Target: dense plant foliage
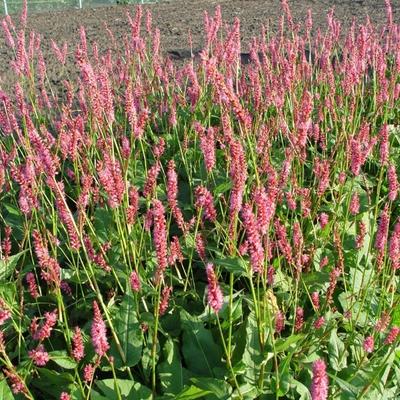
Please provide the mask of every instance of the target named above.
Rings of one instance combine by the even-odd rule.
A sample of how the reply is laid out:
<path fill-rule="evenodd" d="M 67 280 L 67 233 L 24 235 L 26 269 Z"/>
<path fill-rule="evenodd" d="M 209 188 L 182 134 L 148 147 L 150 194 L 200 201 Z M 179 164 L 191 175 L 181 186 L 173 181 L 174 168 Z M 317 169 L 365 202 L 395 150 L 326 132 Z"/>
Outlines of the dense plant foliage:
<path fill-rule="evenodd" d="M 175 65 L 161 54 L 159 30 L 152 26 L 151 14 L 138 8 L 134 16 L 127 15 L 130 31 L 122 47 L 108 30 L 111 50 L 105 51 L 87 43 L 84 27 L 75 51 L 55 43 L 51 44 L 63 75 L 66 61 L 74 57 L 79 79 L 63 76 L 63 89 L 50 87 L 39 36 L 26 32 L 26 12 L 16 26 L 9 16 L 1 22 L 8 44 L 14 51 L 15 88 L 11 94 L 0 91 L 0 377 L 1 399 L 248 399 L 394 399 L 400 396 L 399 298 L 400 236 L 399 188 L 397 178 L 400 162 L 400 26 L 395 25 L 387 2 L 387 25 L 380 30 L 368 21 L 343 33 L 332 12 L 328 14 L 326 32 L 313 32 L 311 12 L 302 26 L 293 21 L 286 1 L 278 33 L 265 29 L 252 41 L 248 64 L 242 64 L 239 19 L 230 27 L 224 24 L 218 7 L 214 16 L 204 15 L 205 43 L 199 59 L 192 58 L 184 65 Z"/>

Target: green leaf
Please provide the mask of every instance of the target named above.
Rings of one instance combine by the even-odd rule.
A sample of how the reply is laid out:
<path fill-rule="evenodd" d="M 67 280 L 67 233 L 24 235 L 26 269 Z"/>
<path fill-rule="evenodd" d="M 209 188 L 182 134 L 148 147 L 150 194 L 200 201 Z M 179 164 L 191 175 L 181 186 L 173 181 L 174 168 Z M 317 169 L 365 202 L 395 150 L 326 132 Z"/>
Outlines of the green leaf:
<path fill-rule="evenodd" d="M 77 365 L 75 361 L 70 357 L 69 356 L 66 351 L 54 351 L 49 353 L 51 360 L 55 362 L 56 364 L 65 369 L 74 369 Z"/>
<path fill-rule="evenodd" d="M 17 305 L 16 304 L 16 294 L 17 290 L 16 286 L 14 282 L 8 282 L 6 283 L 0 284 L 0 297 L 4 300 L 11 306 Z"/>
<path fill-rule="evenodd" d="M 275 261 L 279 259 L 278 257 L 274 260 L 275 274 L 274 283 L 274 287 L 279 288 L 281 292 L 286 293 L 290 292 L 291 290 L 291 278 L 288 277 L 286 273 L 282 271 L 280 267 L 278 261 L 275 265 Z"/>
<path fill-rule="evenodd" d="M 347 398 L 355 398 L 359 391 L 358 388 L 346 381 L 333 374 L 328 373 L 329 379 L 332 382 L 336 382 L 343 392 L 349 395 L 351 394 L 352 395 Z"/>
<path fill-rule="evenodd" d="M 146 379 L 149 380 L 152 373 L 152 345 L 153 339 L 152 337 L 148 337 L 148 341 L 147 339 L 145 346 L 143 348 L 142 355 L 140 361 L 142 367 L 143 373 Z M 158 363 L 159 355 L 159 345 L 158 341 L 156 345 L 157 347 L 157 351 L 155 356 L 156 358 L 156 364 Z"/>
<path fill-rule="evenodd" d="M 230 398 L 232 391 L 232 387 L 224 381 L 219 379 L 211 378 L 198 377 L 196 378 L 191 378 L 191 382 L 197 387 L 204 390 L 209 391 L 213 394 L 205 397 L 208 399 L 225 400 Z"/>
<path fill-rule="evenodd" d="M 386 384 L 390 375 L 395 357 L 395 353 L 389 349 L 385 358 L 385 364 L 377 368 L 372 368 L 370 372 L 366 376 L 366 381 L 369 385 L 369 383 L 374 382 L 373 386 L 377 389 L 381 391 L 381 396 L 384 391 L 384 387 Z"/>
<path fill-rule="evenodd" d="M 227 258 L 223 259 L 215 259 L 213 264 L 217 265 L 222 266 L 225 270 L 238 276 L 246 276 L 247 274 L 247 269 L 245 261 L 239 258 Z"/>
<path fill-rule="evenodd" d="M 13 206 L 15 205 L 4 203 L 2 205 L 6 210 L 3 215 L 7 224 L 13 228 L 13 235 L 16 241 L 20 241 L 23 237 L 23 229 L 25 217 L 24 216 L 18 207 Z"/>
<path fill-rule="evenodd" d="M 328 345 L 329 357 L 330 362 L 329 363 L 332 369 L 336 371 L 340 371 L 347 366 L 347 357 L 348 353 L 342 340 L 338 337 L 336 329 L 331 330 L 331 334 Z"/>
<path fill-rule="evenodd" d="M 279 376 L 279 387 L 277 387 L 277 381 L 275 375 L 272 379 L 272 390 L 277 393 L 280 398 L 286 395 L 290 389 L 291 377 L 289 370 L 290 368 L 290 364 L 293 354 L 294 353 L 289 353 L 280 363 L 278 368 Z"/>
<path fill-rule="evenodd" d="M 341 305 L 344 311 L 351 309 L 352 310 L 352 314 L 351 319 L 355 320 L 357 316 L 356 324 L 360 326 L 366 326 L 368 321 L 368 316 L 366 312 L 359 309 L 363 306 L 358 301 L 352 302 L 353 301 L 354 301 L 351 295 L 350 296 L 345 292 L 343 292 L 339 294 L 338 298 Z M 370 296 L 370 304 L 373 300 Z"/>
<path fill-rule="evenodd" d="M 246 327 L 246 344 L 245 349 L 243 355 L 243 361 L 246 366 L 246 371 L 245 375 L 248 382 L 255 385 L 259 376 L 261 365 L 264 361 L 264 357 L 261 351 L 258 334 L 258 328 L 256 318 L 254 312 L 251 312 L 248 317 Z"/>
<path fill-rule="evenodd" d="M 59 373 L 55 371 L 44 368 L 38 368 L 39 376 L 32 380 L 30 383 L 44 393 L 49 394 L 54 397 L 59 398 L 62 391 L 69 391 L 73 389 L 74 378 L 71 374 L 67 373 Z"/>
<path fill-rule="evenodd" d="M 251 384 L 247 383 L 246 383 L 240 386 L 240 388 L 241 398 L 238 394 L 237 390 L 234 391 L 232 398 L 236 400 L 242 398 L 247 400 L 258 399 L 260 394 L 260 392 L 257 387 Z"/>
<path fill-rule="evenodd" d="M 353 294 L 357 294 L 366 287 L 369 282 L 371 282 L 372 276 L 374 272 L 372 268 L 367 269 L 364 264 L 364 266 L 359 265 L 355 268 L 349 268 L 351 285 L 353 289 Z"/>
<path fill-rule="evenodd" d="M 328 271 L 324 270 L 324 271 L 315 272 L 311 272 L 306 274 L 302 274 L 301 277 L 302 280 L 307 287 L 310 292 L 315 291 L 322 289 L 325 289 L 328 285 L 329 287 L 329 280 L 330 276 Z"/>
<path fill-rule="evenodd" d="M 81 388 L 78 387 L 76 383 L 76 386 L 70 391 L 70 395 L 72 400 L 86 400 L 86 396 L 84 397 L 81 391 Z M 91 399 L 94 399 L 93 395 L 92 397 L 91 395 Z"/>
<path fill-rule="evenodd" d="M 246 371 L 246 366 L 243 362 L 243 356 L 246 346 L 247 340 L 247 336 L 246 325 L 243 321 L 239 326 L 237 330 L 233 334 L 233 340 L 234 346 L 232 358 L 232 365 L 240 371 Z"/>
<path fill-rule="evenodd" d="M 365 266 L 372 266 L 372 259 L 369 255 L 370 251 L 370 241 L 372 240 L 370 235 L 371 229 L 371 224 L 375 223 L 374 213 L 371 211 L 362 213 L 361 219 L 365 226 L 366 232 L 363 243 L 362 247 L 358 251 L 358 259 L 359 259 L 358 263 L 359 265 L 362 258 Z M 353 233 L 356 235 L 356 231 Z"/>
<path fill-rule="evenodd" d="M 7 260 L 3 259 L 0 259 L 0 281 L 7 279 L 14 271 L 18 261 L 20 258 L 27 250 L 25 250 L 21 252 L 9 257 L 8 258 Z"/>
<path fill-rule="evenodd" d="M 166 332 L 173 337 L 177 337 L 181 334 L 181 329 L 180 314 L 174 310 L 172 313 L 164 315 L 160 322 L 163 329 Z M 143 314 L 141 314 L 141 318 L 143 318 Z M 150 315 L 154 318 L 153 314 Z"/>
<path fill-rule="evenodd" d="M 152 393 L 150 389 L 140 384 L 140 383 L 129 380 L 117 379 L 105 379 L 97 382 L 96 381 L 96 385 L 99 389 L 105 395 L 107 399 L 112 400 L 119 400 L 117 394 L 115 385 L 118 385 L 118 388 L 123 400 L 134 400 L 138 399 L 145 400 L 150 400 L 152 397 Z"/>
<path fill-rule="evenodd" d="M 185 368 L 182 365 L 177 344 L 170 339 L 168 339 L 165 344 L 163 349 L 165 361 L 161 363 L 158 367 L 158 371 L 162 388 L 164 393 L 168 393 L 177 394 L 183 390 L 186 383 L 188 383 L 189 371 Z"/>
<path fill-rule="evenodd" d="M 143 339 L 140 325 L 136 316 L 136 312 L 134 298 L 131 294 L 126 294 L 118 308 L 118 312 L 114 319 L 114 327 L 121 345 L 122 350 L 125 360 L 123 360 L 120 353 L 117 349 L 115 342 L 113 340 L 111 350 L 113 355 L 115 358 L 115 365 L 117 369 L 123 366 L 131 367 L 135 365 L 140 361 L 142 350 L 142 343 Z"/>
<path fill-rule="evenodd" d="M 202 322 L 197 317 L 193 317 L 182 309 L 181 314 L 183 334 L 182 352 L 188 369 L 198 375 L 203 376 L 208 376 L 213 377 L 214 373 L 213 369 L 220 367 L 223 365 L 221 361 L 222 355 L 222 349 L 216 344 L 210 331 L 205 329 Z"/>
<path fill-rule="evenodd" d="M 111 211 L 104 208 L 97 208 L 94 215 L 94 231 L 98 239 L 103 242 L 110 240 L 110 233 L 114 231 L 114 224 L 112 215 Z"/>
<path fill-rule="evenodd" d="M 397 304 L 392 315 L 392 324 L 395 326 L 400 326 L 400 304 Z"/>
<path fill-rule="evenodd" d="M 243 314 L 242 299 L 243 298 L 239 297 L 241 293 L 238 293 L 234 295 L 233 294 L 233 298 L 238 297 L 238 300 L 232 302 L 231 319 L 232 323 L 243 318 Z M 229 302 L 229 296 L 226 296 L 226 302 L 224 298 L 224 304 L 219 314 L 220 319 L 224 320 L 222 324 L 222 328 L 225 329 L 229 329 L 230 322 L 229 313 L 230 315 Z"/>
<path fill-rule="evenodd" d="M 293 344 L 304 338 L 304 334 L 300 334 L 296 335 L 292 335 L 288 337 L 278 339 L 275 344 L 275 351 L 278 352 L 283 352 L 285 351 Z"/>
<path fill-rule="evenodd" d="M 302 383 L 292 378 L 291 379 L 290 383 L 294 386 L 297 392 L 300 396 L 299 400 L 311 400 L 311 395 L 307 387 Z"/>
<path fill-rule="evenodd" d="M 92 388 L 91 387 L 90 394 L 90 399 L 93 400 L 109 400 L 108 397 L 103 396 L 95 390 Z"/>
<path fill-rule="evenodd" d="M 201 389 L 194 386 L 189 386 L 180 392 L 175 398 L 175 400 L 191 400 L 200 398 L 205 396 L 206 395 L 212 393 L 208 390 Z"/>
<path fill-rule="evenodd" d="M 221 194 L 226 192 L 231 189 L 232 185 L 232 183 L 230 180 L 228 181 L 223 182 L 215 187 L 213 191 L 214 196 L 216 197 Z"/>
<path fill-rule="evenodd" d="M 14 397 L 5 379 L 4 379 L 0 381 L 0 399 L 5 400 L 14 400 Z"/>

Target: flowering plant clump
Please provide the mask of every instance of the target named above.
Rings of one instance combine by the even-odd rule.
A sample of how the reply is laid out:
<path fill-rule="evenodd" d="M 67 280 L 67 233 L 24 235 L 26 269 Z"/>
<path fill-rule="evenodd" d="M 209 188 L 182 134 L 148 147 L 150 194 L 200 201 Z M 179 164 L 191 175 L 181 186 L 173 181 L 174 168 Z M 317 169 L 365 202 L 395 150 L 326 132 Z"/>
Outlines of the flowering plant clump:
<path fill-rule="evenodd" d="M 129 14 L 125 47 L 102 52 L 88 44 L 83 26 L 74 52 L 50 43 L 63 75 L 65 62 L 74 60 L 79 77 L 63 76 L 63 88 L 53 88 L 47 76 L 40 37 L 26 30 L 26 4 L 18 24 L 9 17 L 2 20 L 3 31 L 14 54 L 15 88 L 10 94 L 0 89 L 0 395 L 5 399 L 270 399 L 361 399 L 400 398 L 400 189 L 400 26 L 393 22 L 390 1 L 386 1 L 387 23 L 383 29 L 367 22 L 343 32 L 332 11 L 328 12 L 326 32 L 313 32 L 311 12 L 303 26 L 294 24 L 287 2 L 282 0 L 283 13 L 277 33 L 264 30 L 251 42 L 250 63 L 242 63 L 239 19 L 226 26 L 218 6 L 214 16 L 204 13 L 205 43 L 199 57 L 178 65 L 162 55 L 159 30 L 151 25 L 151 14 L 138 7 L 134 16 Z"/>

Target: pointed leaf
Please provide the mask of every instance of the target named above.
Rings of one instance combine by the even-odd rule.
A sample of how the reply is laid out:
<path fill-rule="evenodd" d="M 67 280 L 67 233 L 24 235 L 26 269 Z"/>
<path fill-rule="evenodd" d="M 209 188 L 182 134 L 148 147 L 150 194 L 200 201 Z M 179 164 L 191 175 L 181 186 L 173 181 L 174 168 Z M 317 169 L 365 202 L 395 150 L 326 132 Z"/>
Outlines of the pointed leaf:
<path fill-rule="evenodd" d="M 11 390 L 8 385 L 6 380 L 4 379 L 0 381 L 0 399 L 5 400 L 14 400 L 14 397 Z"/>
<path fill-rule="evenodd" d="M 191 378 L 191 382 L 197 387 L 204 390 L 209 391 L 213 394 L 208 396 L 207 395 L 207 399 L 213 399 L 222 400 L 229 399 L 231 394 L 232 390 L 231 386 L 225 382 L 225 381 L 213 378 L 197 377 L 199 378 Z"/>
<path fill-rule="evenodd" d="M 56 363 L 56 364 L 65 369 L 73 369 L 75 368 L 77 364 L 74 359 L 73 359 L 68 355 L 66 351 L 54 351 L 49 353 L 50 357 L 50 359 Z"/>
<path fill-rule="evenodd" d="M 243 361 L 246 366 L 246 377 L 249 383 L 256 384 L 260 371 L 261 364 L 264 360 L 261 350 L 260 345 L 258 334 L 258 328 L 254 312 L 251 312 L 248 317 L 247 321 L 246 330 L 246 338 L 247 338 L 245 350 L 243 356 Z"/>
<path fill-rule="evenodd" d="M 183 331 L 183 340 L 182 351 L 187 366 L 189 370 L 201 376 L 208 376 L 213 377 L 214 375 L 213 369 L 223 365 L 221 361 L 222 356 L 222 352 L 219 346 L 216 344 L 210 331 L 205 329 L 203 324 L 197 317 L 193 317 L 185 311 L 181 311 L 181 315 Z"/>
<path fill-rule="evenodd" d="M 210 391 L 201 389 L 194 386 L 191 386 L 186 388 L 180 393 L 175 397 L 175 400 L 192 400 L 196 399 L 201 398 L 210 393 L 212 393 Z"/>
<path fill-rule="evenodd" d="M 115 358 L 115 364 L 117 368 L 124 366 L 131 367 L 137 364 L 141 358 L 142 348 L 142 332 L 136 316 L 135 303 L 132 295 L 125 295 L 119 307 L 118 312 L 114 319 L 115 321 L 114 325 L 125 359 L 123 360 L 118 350 L 117 350 L 115 342 L 112 342 L 112 353 Z"/>
<path fill-rule="evenodd" d="M 275 344 L 275 351 L 278 352 L 283 352 L 287 350 L 291 345 L 301 340 L 304 336 L 303 334 L 298 334 L 296 335 L 292 335 L 288 337 L 278 339 Z"/>
<path fill-rule="evenodd" d="M 11 256 L 6 259 L 0 259 L 0 282 L 3 280 L 7 279 L 14 271 L 18 261 L 20 258 L 27 250 L 25 250 L 21 252 Z"/>
<path fill-rule="evenodd" d="M 186 383 L 188 383 L 189 371 L 185 368 L 182 365 L 177 344 L 170 339 L 168 339 L 164 346 L 164 353 L 165 361 L 159 364 L 158 371 L 162 388 L 164 393 L 168 393 L 177 394 L 183 390 Z"/>
<path fill-rule="evenodd" d="M 215 259 L 214 262 L 215 265 L 219 265 L 223 267 L 226 271 L 233 273 L 235 275 L 239 276 L 243 276 L 247 275 L 247 270 L 245 261 L 239 258 L 226 258 L 224 259 Z"/>
<path fill-rule="evenodd" d="M 96 381 L 96 385 L 106 397 L 110 400 L 119 400 L 118 395 L 115 389 L 115 385 L 117 385 L 123 400 L 133 400 L 137 399 L 146 400 L 150 400 L 152 396 L 152 393 L 150 389 L 140 384 L 140 383 L 129 380 L 117 379 L 105 379 L 97 382 Z"/>
<path fill-rule="evenodd" d="M 328 345 L 330 365 L 335 371 L 339 371 L 347 366 L 347 357 L 348 353 L 342 340 L 338 337 L 336 329 L 333 329 L 331 333 L 330 339 Z"/>

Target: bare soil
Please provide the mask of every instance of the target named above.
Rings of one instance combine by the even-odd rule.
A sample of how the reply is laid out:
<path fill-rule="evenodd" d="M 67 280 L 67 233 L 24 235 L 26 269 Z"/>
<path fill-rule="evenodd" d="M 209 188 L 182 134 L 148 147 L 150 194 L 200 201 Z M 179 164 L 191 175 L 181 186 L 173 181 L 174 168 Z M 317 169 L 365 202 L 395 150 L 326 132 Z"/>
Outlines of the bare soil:
<path fill-rule="evenodd" d="M 169 53 L 173 59 L 177 59 L 185 57 L 189 48 L 188 33 L 192 34 L 194 48 L 201 48 L 203 43 L 203 14 L 205 10 L 213 14 L 216 5 L 221 4 L 224 20 L 230 24 L 236 17 L 240 18 L 244 53 L 248 51 L 247 47 L 251 38 L 258 35 L 262 25 L 268 25 L 273 30 L 277 29 L 282 11 L 279 0 L 173 0 L 143 6 L 144 10 L 151 9 L 154 24 L 160 29 L 162 47 L 165 53 Z M 97 41 L 99 49 L 105 50 L 111 46 L 111 42 L 105 30 L 105 23 L 110 28 L 118 42 L 122 43 L 125 36 L 130 34 L 126 15 L 127 11 L 134 15 L 135 6 L 114 6 L 42 13 L 29 15 L 28 27 L 42 36 L 42 47 L 47 66 L 47 72 L 52 82 L 56 84 L 67 75 L 75 73 L 74 62 L 74 48 L 79 39 L 79 27 L 85 26 L 89 45 Z M 295 21 L 300 22 L 306 18 L 307 10 L 311 9 L 313 13 L 314 28 L 326 29 L 326 14 L 334 6 L 335 16 L 341 21 L 344 32 L 349 27 L 353 19 L 359 22 L 364 22 L 367 16 L 375 23 L 382 27 L 386 20 L 385 5 L 384 0 L 291 0 L 289 4 Z M 14 75 L 10 65 L 12 54 L 5 44 L 4 38 L 0 36 L 0 88 L 8 91 L 12 86 Z M 50 38 L 60 46 L 66 41 L 69 45 L 68 61 L 61 77 L 58 62 L 55 58 L 50 46 Z M 400 1 L 392 0 L 394 22 L 399 23 L 400 17 Z M 18 17 L 14 16 L 16 23 Z"/>

